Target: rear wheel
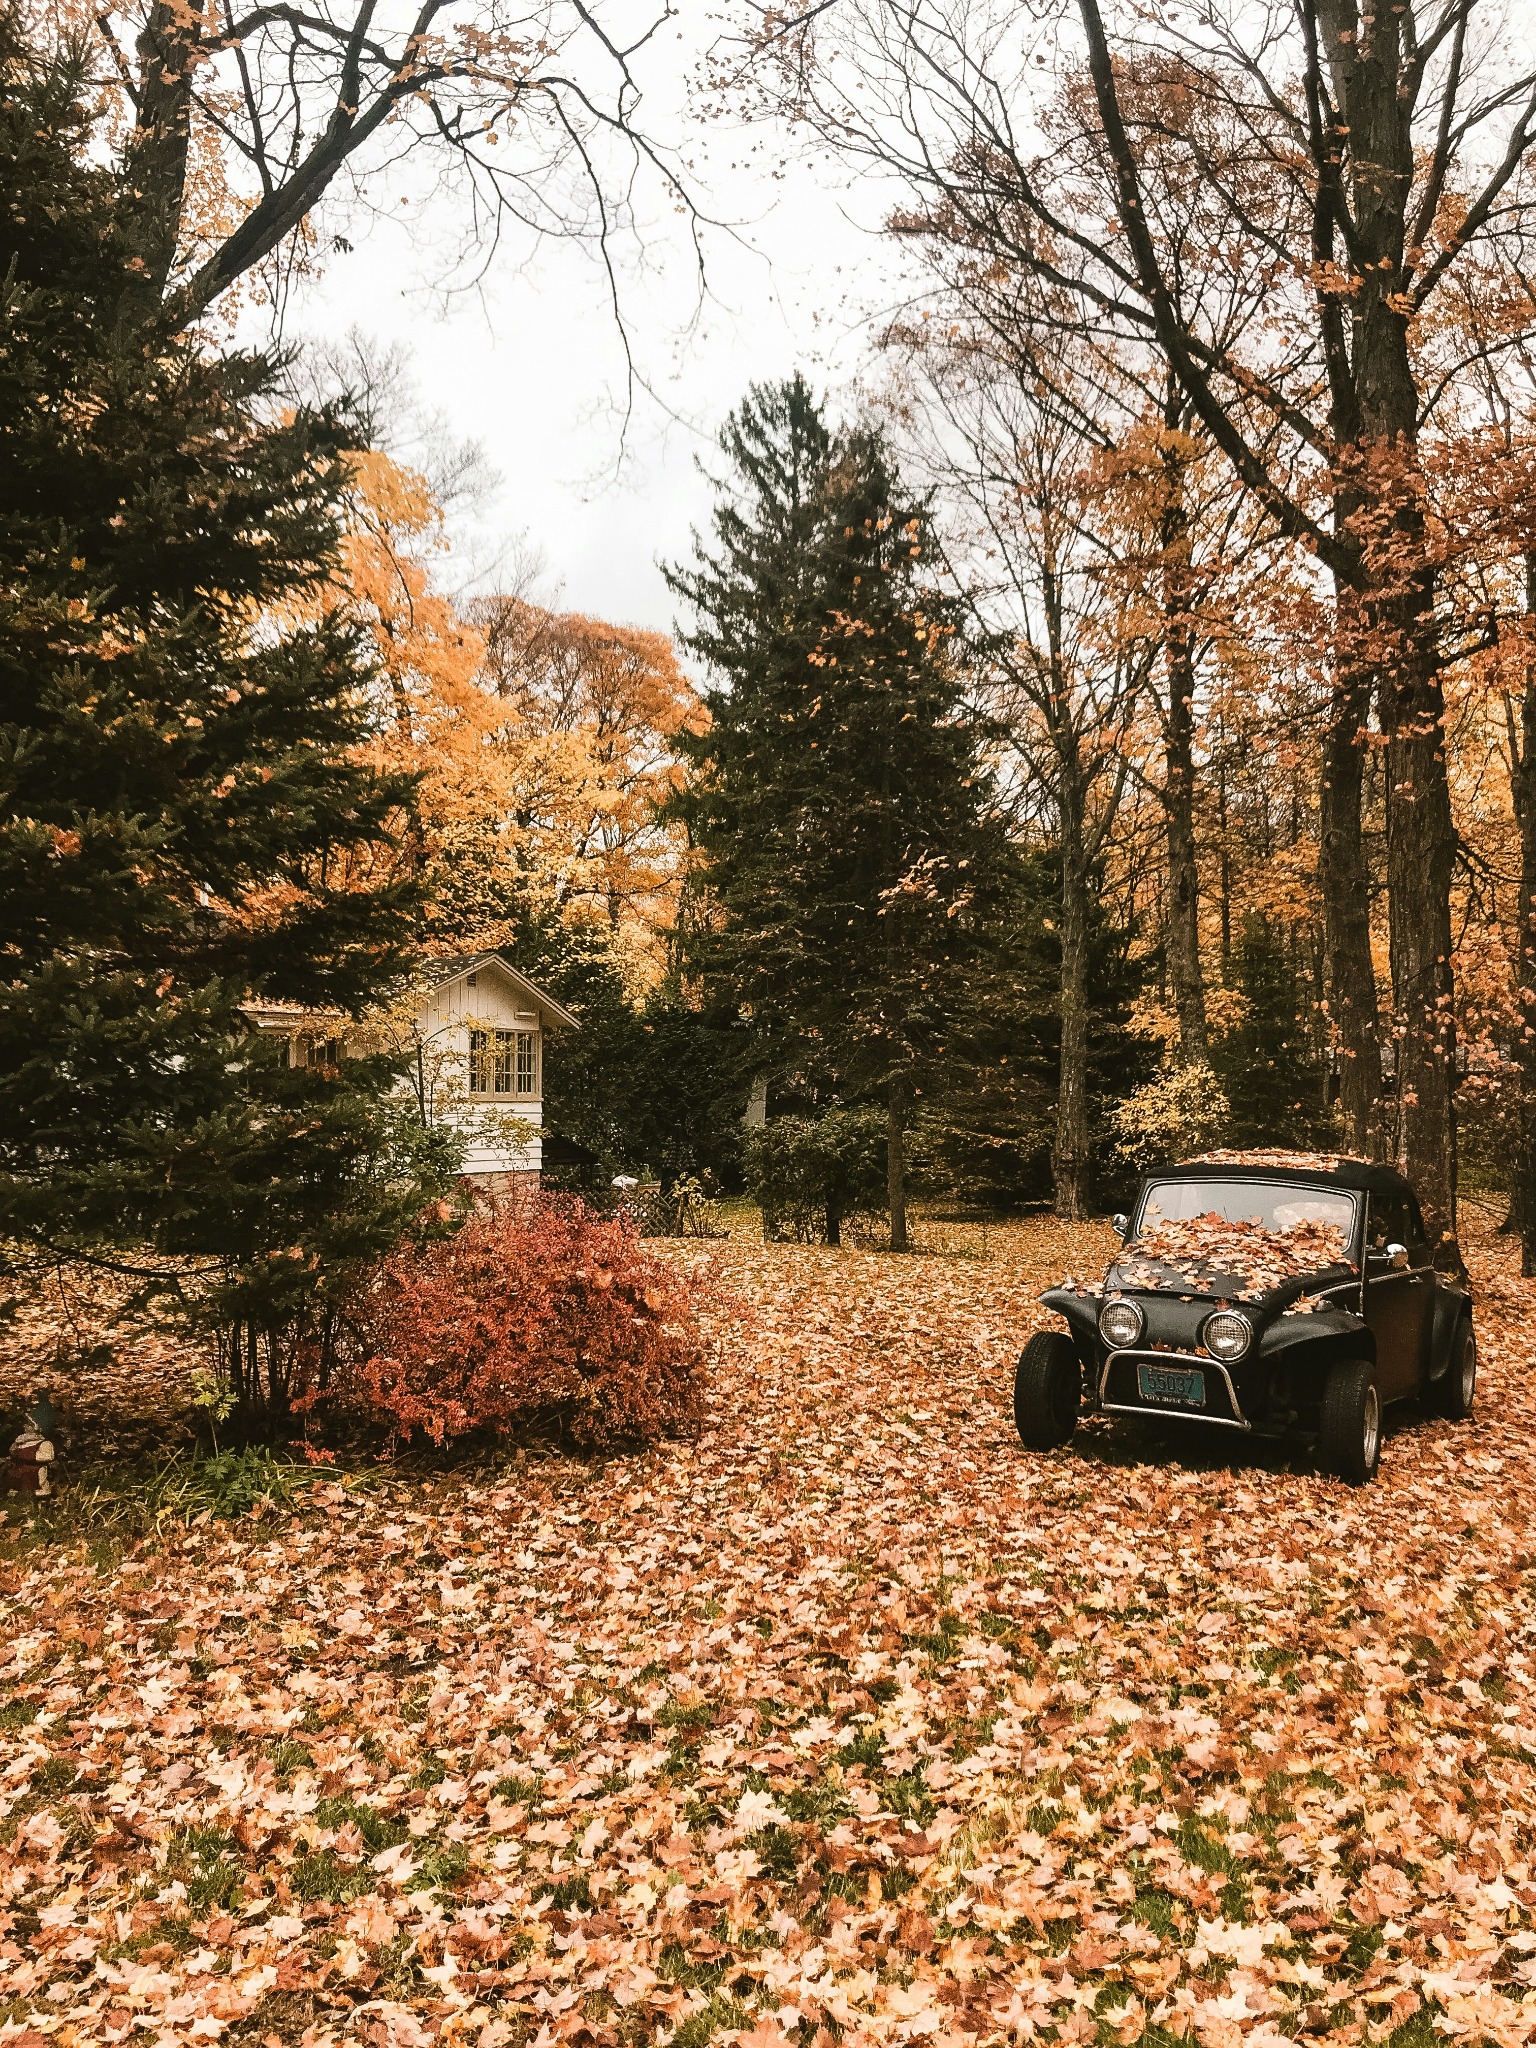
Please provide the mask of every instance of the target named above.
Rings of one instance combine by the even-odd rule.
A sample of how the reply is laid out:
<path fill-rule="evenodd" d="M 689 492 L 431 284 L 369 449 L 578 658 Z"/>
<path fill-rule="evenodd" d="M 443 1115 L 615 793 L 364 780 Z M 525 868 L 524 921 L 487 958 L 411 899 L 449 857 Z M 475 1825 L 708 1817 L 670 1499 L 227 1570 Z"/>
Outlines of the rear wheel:
<path fill-rule="evenodd" d="M 1475 1401 L 1477 1370 L 1477 1346 L 1470 1316 L 1461 1316 L 1452 1339 L 1450 1357 L 1446 1372 L 1431 1388 L 1434 1404 L 1440 1413 L 1453 1420 L 1465 1420 L 1471 1415 Z"/>
<path fill-rule="evenodd" d="M 1353 1484 L 1365 1484 L 1375 1477 L 1379 1463 L 1382 1423 L 1381 1403 L 1371 1364 L 1362 1360 L 1344 1360 L 1332 1367 L 1324 1386 L 1319 1437 L 1319 1457 L 1324 1469 Z"/>
<path fill-rule="evenodd" d="M 1070 1340 L 1059 1332 L 1037 1332 L 1029 1339 L 1016 1367 L 1014 1390 L 1014 1418 L 1021 1442 L 1030 1449 L 1049 1450 L 1067 1442 L 1075 1430 L 1080 1403 L 1081 1373 L 1076 1351 Z"/>

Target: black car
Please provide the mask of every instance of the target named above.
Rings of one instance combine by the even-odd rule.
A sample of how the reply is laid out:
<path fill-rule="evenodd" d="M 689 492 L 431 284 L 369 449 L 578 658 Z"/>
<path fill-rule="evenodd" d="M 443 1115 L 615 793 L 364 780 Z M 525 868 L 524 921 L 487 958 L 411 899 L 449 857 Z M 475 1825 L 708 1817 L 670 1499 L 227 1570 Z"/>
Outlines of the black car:
<path fill-rule="evenodd" d="M 1032 1449 L 1067 1442 L 1081 1412 L 1173 1418 L 1210 1428 L 1314 1437 L 1322 1465 L 1342 1478 L 1361 1484 L 1377 1471 L 1384 1407 L 1416 1395 L 1455 1420 L 1471 1414 L 1478 1363 L 1470 1294 L 1463 1284 L 1434 1269 L 1414 1192 L 1400 1174 L 1385 1166 L 1325 1154 L 1250 1153 L 1212 1155 L 1149 1175 L 1130 1218 L 1116 1217 L 1123 1245 L 1100 1283 L 1063 1282 L 1040 1297 L 1068 1326 L 1032 1336 L 1015 1369 L 1014 1412 L 1019 1436 Z"/>

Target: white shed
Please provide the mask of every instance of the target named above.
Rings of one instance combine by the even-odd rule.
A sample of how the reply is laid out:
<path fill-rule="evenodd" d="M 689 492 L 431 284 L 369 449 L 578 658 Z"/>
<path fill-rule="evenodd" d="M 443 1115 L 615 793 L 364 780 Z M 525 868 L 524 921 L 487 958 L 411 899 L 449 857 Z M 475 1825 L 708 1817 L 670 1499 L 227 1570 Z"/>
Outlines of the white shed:
<path fill-rule="evenodd" d="M 575 1017 L 494 951 L 430 962 L 418 1012 L 418 1071 L 426 1114 L 454 1125 L 463 1135 L 465 1175 L 493 1186 L 537 1186 L 542 1166 L 542 1110 L 545 1037 L 576 1026 Z"/>
<path fill-rule="evenodd" d="M 463 1138 L 465 1176 L 499 1192 L 537 1188 L 542 1168 L 544 1045 L 546 1035 L 576 1028 L 576 1018 L 495 951 L 427 961 L 416 989 L 391 1011 L 358 1027 L 340 1016 L 281 1002 L 252 1001 L 246 1012 L 260 1029 L 288 1034 L 293 1064 L 327 1064 L 343 1055 L 347 1041 L 364 1034 L 406 1056 L 410 1079 L 426 1118 L 453 1126 Z"/>

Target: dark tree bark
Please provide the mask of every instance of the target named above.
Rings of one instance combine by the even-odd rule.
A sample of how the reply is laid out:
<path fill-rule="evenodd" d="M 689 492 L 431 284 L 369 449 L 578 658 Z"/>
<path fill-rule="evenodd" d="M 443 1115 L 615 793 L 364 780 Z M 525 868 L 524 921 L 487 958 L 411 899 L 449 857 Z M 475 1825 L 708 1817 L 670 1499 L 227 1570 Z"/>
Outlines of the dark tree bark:
<path fill-rule="evenodd" d="M 1515 1127 L 1515 1155 L 1511 1165 L 1511 1220 L 1520 1232 L 1523 1276 L 1536 1277 L 1536 636 L 1536 553 L 1527 553 L 1525 565 L 1526 633 L 1523 649 L 1523 681 L 1518 712 L 1506 696 L 1512 795 L 1520 839 L 1521 867 L 1518 960 L 1517 975 L 1521 1026 L 1516 1055 L 1520 1073 L 1520 1092 Z"/>
<path fill-rule="evenodd" d="M 1444 705 L 1438 669 L 1432 662 L 1413 665 L 1404 660 L 1391 676 L 1390 738 L 1388 742 L 1387 871 L 1395 1033 L 1398 1039 L 1396 1157 L 1417 1191 L 1436 1263 L 1449 1270 L 1463 1269 L 1456 1236 L 1457 1139 L 1454 1101 L 1456 1026 L 1451 958 L 1453 946 L 1450 895 L 1456 843 L 1445 762 Z"/>
<path fill-rule="evenodd" d="M 1165 499 L 1160 525 L 1167 699 L 1164 711 L 1165 780 L 1162 794 L 1168 874 L 1168 897 L 1165 948 L 1173 1002 L 1178 1022 L 1180 1055 L 1187 1062 L 1204 1061 L 1208 1051 L 1208 1030 L 1199 933 L 1200 898 L 1195 818 L 1194 702 L 1196 667 L 1189 567 L 1190 546 L 1182 457 L 1174 441 L 1185 425 L 1184 399 L 1174 386 L 1165 403 L 1165 441 L 1162 459 Z"/>
<path fill-rule="evenodd" d="M 1365 1158 L 1381 1157 L 1383 1142 L 1380 1095 L 1381 1069 L 1377 991 L 1371 950 L 1369 879 L 1362 836 L 1363 730 L 1367 705 L 1359 689 L 1333 695 L 1323 736 L 1319 818 L 1319 881 L 1323 912 L 1326 993 L 1331 1035 L 1340 1066 L 1340 1105 L 1352 1149 Z"/>
<path fill-rule="evenodd" d="M 1436 572 L 1424 527 L 1417 452 L 1419 397 L 1409 346 L 1410 297 L 1403 289 L 1409 230 L 1407 211 L 1414 173 L 1413 102 L 1400 88 L 1419 65 L 1404 45 L 1404 17 L 1383 9 L 1363 35 L 1353 0 L 1318 0 L 1316 22 L 1321 42 L 1309 87 L 1326 135 L 1320 168 L 1319 207 L 1329 253 L 1347 218 L 1353 290 L 1349 298 L 1346 357 L 1342 307 L 1320 300 L 1324 354 L 1332 369 L 1330 409 L 1336 448 L 1336 530 L 1349 541 L 1345 690 L 1357 699 L 1373 675 L 1387 744 L 1387 882 L 1397 1062 L 1394 1151 L 1416 1189 L 1437 1263 L 1460 1269 L 1456 1234 L 1455 1029 L 1450 898 L 1455 849 L 1445 745 L 1445 716 L 1435 604 Z M 1348 195 L 1338 172 L 1337 147 L 1348 137 Z M 1338 108 L 1322 113 L 1325 76 Z"/>
<path fill-rule="evenodd" d="M 1054 1211 L 1063 1220 L 1081 1220 L 1091 1212 L 1091 1132 L 1088 1093 L 1090 875 L 1085 841 L 1086 823 L 1080 774 L 1064 774 L 1060 805 L 1062 881 L 1061 893 L 1060 1042 L 1056 1130 L 1053 1154 Z"/>
<path fill-rule="evenodd" d="M 892 1078 L 887 1091 L 888 1129 L 887 1154 L 887 1187 L 890 1216 L 890 1250 L 894 1253 L 904 1253 L 910 1250 L 906 1202 L 905 1124 L 907 1107 L 904 1085 L 899 1079 Z"/>

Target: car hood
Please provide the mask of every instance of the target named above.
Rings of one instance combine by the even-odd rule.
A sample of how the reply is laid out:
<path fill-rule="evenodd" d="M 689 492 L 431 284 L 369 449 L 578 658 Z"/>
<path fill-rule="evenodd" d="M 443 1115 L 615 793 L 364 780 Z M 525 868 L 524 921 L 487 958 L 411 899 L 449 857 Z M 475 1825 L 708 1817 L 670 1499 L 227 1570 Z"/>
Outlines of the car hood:
<path fill-rule="evenodd" d="M 1310 1222 L 1281 1231 L 1250 1222 L 1236 1222 L 1212 1214 L 1154 1223 L 1124 1247 L 1105 1273 L 1104 1293 L 1147 1292 L 1209 1300 L 1232 1299 L 1265 1304 L 1275 1297 L 1292 1298 L 1348 1277 L 1355 1269 L 1345 1258 L 1344 1232 L 1336 1226 Z"/>
<path fill-rule="evenodd" d="M 1187 1264 L 1176 1265 L 1130 1253 L 1110 1265 L 1098 1292 L 1102 1299 L 1139 1295 L 1172 1298 L 1197 1305 L 1203 1310 L 1226 1303 L 1237 1303 L 1261 1313 L 1282 1311 L 1299 1303 L 1310 1303 L 1318 1293 L 1356 1278 L 1357 1268 L 1345 1261 L 1312 1271 L 1279 1277 L 1263 1269 L 1243 1271 L 1219 1267 L 1205 1269 Z"/>

